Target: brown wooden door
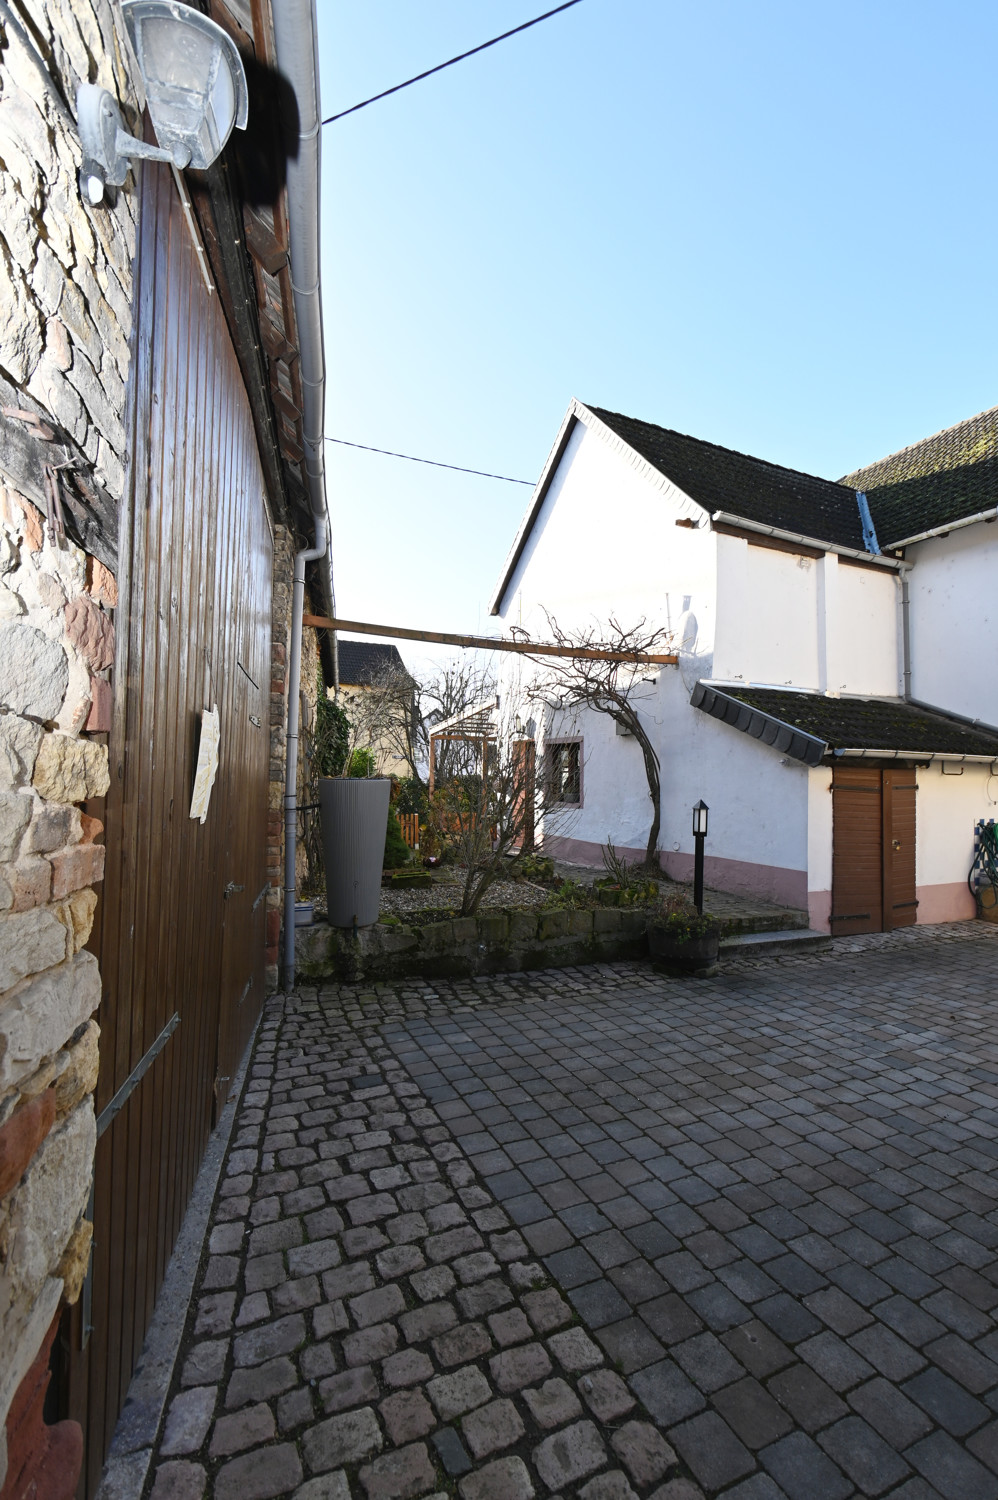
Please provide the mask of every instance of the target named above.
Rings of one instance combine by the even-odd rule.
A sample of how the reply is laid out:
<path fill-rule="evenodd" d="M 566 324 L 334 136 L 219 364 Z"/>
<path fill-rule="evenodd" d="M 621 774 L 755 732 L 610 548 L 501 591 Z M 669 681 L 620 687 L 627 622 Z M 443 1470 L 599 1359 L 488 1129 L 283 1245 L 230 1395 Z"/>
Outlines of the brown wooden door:
<path fill-rule="evenodd" d="M 98 1141 L 94 1194 L 94 1251 L 89 1284 L 64 1329 L 67 1384 L 64 1409 L 85 1427 L 84 1493 L 92 1496 L 217 1111 L 219 1075 L 232 1077 L 263 998 L 264 932 L 252 906 L 265 881 L 272 543 L 251 413 L 219 300 L 204 285 L 171 175 L 164 167 L 143 170 L 129 389 L 132 433 L 128 491 L 122 504 L 113 725 L 109 740 L 111 783 L 105 806 L 107 860 L 96 949 L 102 969 L 101 1066 L 96 1099 L 99 1118 L 120 1090 L 132 1088 Z M 200 716 L 216 703 L 220 714 L 219 768 L 205 824 L 189 817 Z"/>
<path fill-rule="evenodd" d="M 832 780 L 833 816 L 832 932 L 836 935 L 884 931 L 916 922 L 915 871 L 915 771 L 910 769 L 836 765 Z"/>

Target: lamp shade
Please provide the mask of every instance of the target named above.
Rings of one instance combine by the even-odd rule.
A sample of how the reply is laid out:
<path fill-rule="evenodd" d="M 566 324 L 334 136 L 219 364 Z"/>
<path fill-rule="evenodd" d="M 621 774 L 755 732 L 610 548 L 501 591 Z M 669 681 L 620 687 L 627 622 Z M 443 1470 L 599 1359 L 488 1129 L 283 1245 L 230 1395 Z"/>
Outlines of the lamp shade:
<path fill-rule="evenodd" d="M 694 836 L 705 836 L 708 828 L 708 818 L 709 808 L 700 798 L 693 808 L 693 830 Z"/>
<path fill-rule="evenodd" d="M 245 130 L 248 116 L 248 91 L 242 62 L 234 42 L 217 23 L 178 0 L 122 0 L 122 10 L 145 85 L 148 107 L 159 145 L 176 156 L 189 155 L 189 166 L 202 170 L 211 165 L 222 151 L 234 126 Z"/>

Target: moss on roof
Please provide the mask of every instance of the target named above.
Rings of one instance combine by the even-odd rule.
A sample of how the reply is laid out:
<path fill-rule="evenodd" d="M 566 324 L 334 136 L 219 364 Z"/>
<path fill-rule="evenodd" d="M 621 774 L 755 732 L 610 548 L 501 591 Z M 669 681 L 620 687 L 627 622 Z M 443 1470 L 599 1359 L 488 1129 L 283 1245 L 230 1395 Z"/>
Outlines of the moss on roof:
<path fill-rule="evenodd" d="M 998 730 L 981 725 L 976 726 L 938 711 L 923 708 L 897 700 L 850 697 L 832 698 L 819 694 L 760 687 L 754 688 L 724 685 L 717 690 L 793 728 L 825 741 L 834 750 L 888 750 L 952 756 L 977 755 L 998 758 Z"/>
<path fill-rule="evenodd" d="M 998 507 L 998 406 L 983 412 L 843 477 L 842 483 L 866 491 L 881 547 L 889 547 L 904 539 Z"/>

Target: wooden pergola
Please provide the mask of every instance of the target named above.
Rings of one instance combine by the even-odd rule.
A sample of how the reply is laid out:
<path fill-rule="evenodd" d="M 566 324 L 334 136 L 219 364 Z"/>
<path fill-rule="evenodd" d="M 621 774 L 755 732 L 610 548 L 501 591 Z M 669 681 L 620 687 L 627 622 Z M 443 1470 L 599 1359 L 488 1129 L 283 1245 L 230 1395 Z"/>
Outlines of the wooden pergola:
<path fill-rule="evenodd" d="M 490 698 L 438 724 L 429 734 L 429 761 L 428 794 L 432 798 L 435 785 L 436 757 L 436 741 L 441 740 L 455 740 L 480 743 L 481 748 L 481 773 L 484 781 L 488 768 L 488 744 L 498 739 L 498 730 L 494 718 L 499 698 Z"/>

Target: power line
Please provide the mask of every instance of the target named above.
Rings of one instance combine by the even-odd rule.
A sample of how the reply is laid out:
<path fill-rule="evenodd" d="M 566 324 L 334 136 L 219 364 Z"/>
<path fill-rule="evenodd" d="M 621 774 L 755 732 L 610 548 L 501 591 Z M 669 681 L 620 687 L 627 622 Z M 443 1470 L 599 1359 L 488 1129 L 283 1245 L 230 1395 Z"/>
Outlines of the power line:
<path fill-rule="evenodd" d="M 579 3 L 581 0 L 566 0 L 564 3 L 541 15 L 413 77 L 400 84 L 385 90 L 345 110 L 341 111 L 322 120 L 322 125 L 327 125 L 336 121 L 365 107 L 495 45 L 499 42 L 517 34 Z"/>
<path fill-rule="evenodd" d="M 327 437 L 324 441 L 386 456 L 390 456 L 409 461 L 515 484 L 534 487 L 534 481 L 528 481 L 478 470 L 413 456 L 332 437 Z"/>

